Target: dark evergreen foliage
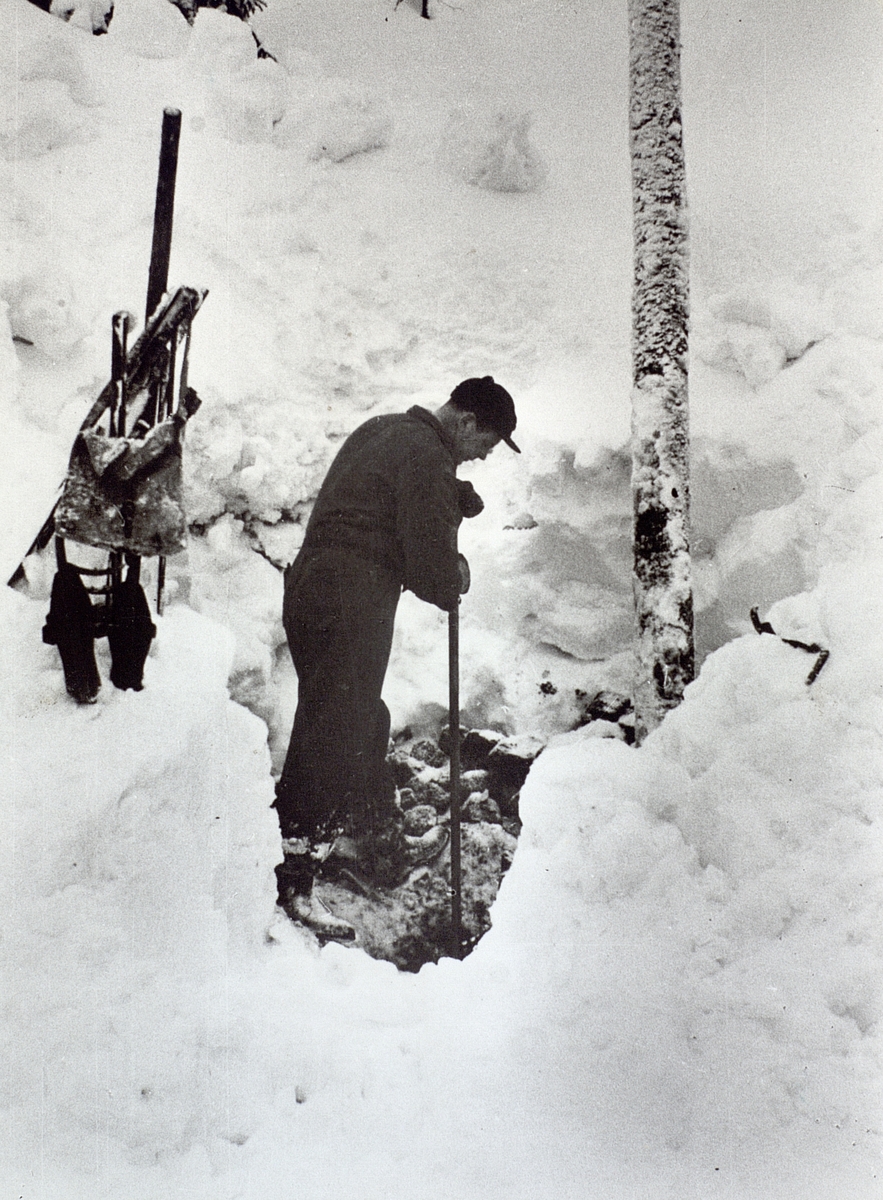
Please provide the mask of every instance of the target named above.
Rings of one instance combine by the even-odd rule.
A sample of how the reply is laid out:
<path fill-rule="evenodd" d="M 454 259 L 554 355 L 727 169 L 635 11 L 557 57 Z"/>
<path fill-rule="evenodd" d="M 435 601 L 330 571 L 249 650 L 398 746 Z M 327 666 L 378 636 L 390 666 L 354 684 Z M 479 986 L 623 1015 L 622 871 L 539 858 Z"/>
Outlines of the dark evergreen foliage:
<path fill-rule="evenodd" d="M 201 8 L 212 8 L 224 11 L 243 20 L 247 20 L 257 11 L 266 8 L 266 0 L 170 0 L 184 15 L 191 25 L 195 19 L 197 11 Z"/>

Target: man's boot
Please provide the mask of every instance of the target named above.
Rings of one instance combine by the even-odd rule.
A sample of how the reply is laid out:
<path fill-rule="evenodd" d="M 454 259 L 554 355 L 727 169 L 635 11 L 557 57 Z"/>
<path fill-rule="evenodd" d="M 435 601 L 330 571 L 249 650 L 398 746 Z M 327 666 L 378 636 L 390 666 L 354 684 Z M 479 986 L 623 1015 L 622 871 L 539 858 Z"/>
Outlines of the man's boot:
<path fill-rule="evenodd" d="M 283 863 L 276 866 L 279 905 L 291 920 L 304 926 L 321 939 L 348 942 L 355 941 L 356 932 L 353 926 L 334 915 L 314 892 L 313 882 L 317 864 L 298 838 L 297 842 L 289 841 L 283 843 L 285 857 Z"/>
<path fill-rule="evenodd" d="M 376 901 L 383 901 L 377 889 L 392 890 L 404 883 L 412 870 L 420 866 L 431 864 L 443 853 L 450 840 L 449 830 L 442 826 L 435 826 L 420 837 L 403 835 L 399 829 L 388 830 L 381 836 L 367 835 L 357 838 L 342 835 L 336 839 L 323 865 L 323 874 Z"/>
<path fill-rule="evenodd" d="M 311 888 L 309 893 L 299 893 L 290 888 L 281 906 L 289 919 L 304 926 L 321 939 L 348 942 L 354 941 L 356 936 L 355 928 L 344 920 L 335 916 L 319 898 Z"/>
<path fill-rule="evenodd" d="M 450 841 L 450 834 L 448 829 L 441 825 L 436 825 L 420 837 L 404 835 L 405 851 L 406 859 L 409 869 L 430 864 L 440 857 Z"/>

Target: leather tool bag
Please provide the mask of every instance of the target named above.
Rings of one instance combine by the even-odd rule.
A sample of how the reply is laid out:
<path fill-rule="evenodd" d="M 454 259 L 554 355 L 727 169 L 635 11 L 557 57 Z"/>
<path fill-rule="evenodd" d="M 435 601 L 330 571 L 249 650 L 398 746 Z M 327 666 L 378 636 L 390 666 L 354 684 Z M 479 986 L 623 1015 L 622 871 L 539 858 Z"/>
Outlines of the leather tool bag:
<path fill-rule="evenodd" d="M 177 414 L 152 427 L 143 438 L 111 437 L 94 430 L 81 431 L 75 441 L 54 522 L 58 535 L 88 545 L 145 556 L 172 556 L 185 548 L 186 522 L 183 500 L 181 433 L 184 421 Z"/>

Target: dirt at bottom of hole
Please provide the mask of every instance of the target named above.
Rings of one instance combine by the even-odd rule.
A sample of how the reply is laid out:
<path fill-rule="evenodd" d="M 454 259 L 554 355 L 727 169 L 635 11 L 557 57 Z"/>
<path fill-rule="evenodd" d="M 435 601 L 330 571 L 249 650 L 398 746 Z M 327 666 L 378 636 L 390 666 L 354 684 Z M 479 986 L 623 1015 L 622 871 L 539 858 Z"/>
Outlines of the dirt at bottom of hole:
<path fill-rule="evenodd" d="M 415 869 L 401 886 L 388 890 L 377 890 L 377 899 L 364 896 L 337 882 L 318 880 L 316 886 L 319 896 L 335 915 L 349 921 L 357 930 L 357 945 L 373 957 L 393 962 L 400 970 L 415 972 L 427 963 L 452 954 L 450 870 L 450 845 L 435 863 Z M 490 908 L 515 851 L 516 839 L 496 824 L 478 821 L 461 827 L 462 955 L 468 954 L 490 926 Z"/>

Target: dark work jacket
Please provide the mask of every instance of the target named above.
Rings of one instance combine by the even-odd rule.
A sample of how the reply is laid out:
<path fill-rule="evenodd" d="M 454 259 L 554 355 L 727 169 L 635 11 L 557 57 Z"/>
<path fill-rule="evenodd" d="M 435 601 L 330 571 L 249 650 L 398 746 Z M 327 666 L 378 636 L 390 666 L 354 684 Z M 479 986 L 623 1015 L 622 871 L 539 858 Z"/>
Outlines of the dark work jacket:
<path fill-rule="evenodd" d="M 417 405 L 406 413 L 373 417 L 354 431 L 345 441 L 331 465 L 319 493 L 308 524 L 300 557 L 325 548 L 345 549 L 393 574 L 403 588 L 448 612 L 457 606 L 459 594 L 456 536 L 461 517 L 453 440 L 433 415 Z"/>

